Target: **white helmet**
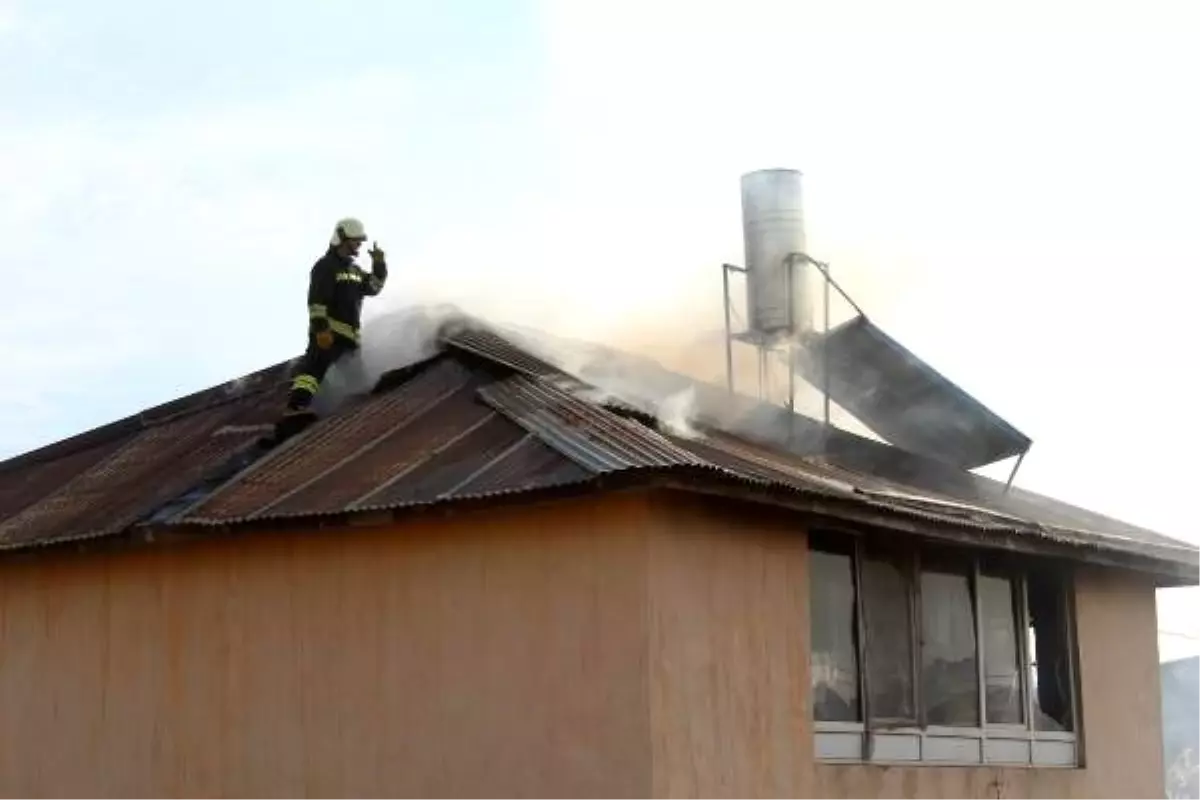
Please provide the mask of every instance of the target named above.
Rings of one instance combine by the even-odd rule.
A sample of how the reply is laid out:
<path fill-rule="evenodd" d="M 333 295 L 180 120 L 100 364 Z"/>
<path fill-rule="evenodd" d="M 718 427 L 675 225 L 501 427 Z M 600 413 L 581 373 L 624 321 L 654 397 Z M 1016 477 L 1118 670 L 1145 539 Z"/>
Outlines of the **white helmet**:
<path fill-rule="evenodd" d="M 348 217 L 338 221 L 330 240 L 331 246 L 337 246 L 341 244 L 344 239 L 355 239 L 364 240 L 367 238 L 364 226 L 362 222 L 355 218 Z"/>

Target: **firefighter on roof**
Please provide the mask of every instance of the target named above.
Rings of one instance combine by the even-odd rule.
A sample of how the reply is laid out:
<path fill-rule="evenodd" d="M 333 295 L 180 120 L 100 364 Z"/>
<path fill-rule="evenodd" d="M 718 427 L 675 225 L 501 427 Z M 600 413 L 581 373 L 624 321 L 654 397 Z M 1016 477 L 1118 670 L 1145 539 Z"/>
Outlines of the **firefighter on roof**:
<path fill-rule="evenodd" d="M 379 295 L 387 279 L 386 255 L 375 243 L 368 252 L 373 266 L 369 274 L 353 262 L 366 238 L 364 225 L 355 218 L 344 218 L 336 224 L 327 252 L 312 266 L 308 294 L 309 332 L 307 348 L 293 380 L 285 414 L 276 430 L 276 439 L 281 440 L 302 428 L 312 418 L 309 407 L 330 367 L 357 352 L 360 342 L 360 322 L 363 297 Z"/>

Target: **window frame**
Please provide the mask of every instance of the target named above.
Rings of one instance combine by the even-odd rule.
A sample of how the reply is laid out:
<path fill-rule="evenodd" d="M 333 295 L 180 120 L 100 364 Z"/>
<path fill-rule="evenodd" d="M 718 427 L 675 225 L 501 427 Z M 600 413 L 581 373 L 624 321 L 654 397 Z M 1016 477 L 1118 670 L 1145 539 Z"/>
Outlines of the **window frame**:
<path fill-rule="evenodd" d="M 811 709 L 809 715 L 814 734 L 814 754 L 818 763 L 871 764 L 894 766 L 998 766 L 1020 768 L 1080 768 L 1085 767 L 1076 628 L 1074 571 L 1059 565 L 1014 554 L 932 542 L 912 541 L 903 557 L 910 576 L 907 587 L 912 688 L 916 724 L 894 724 L 872 719 L 869 656 L 870 627 L 862 590 L 864 557 L 877 549 L 875 539 L 860 531 L 823 527 L 810 532 L 809 550 L 822 550 L 821 538 L 844 542 L 852 560 L 856 669 L 858 677 L 858 721 L 818 721 Z M 933 726 L 926 724 L 921 685 L 921 554 L 932 551 L 948 553 L 967 567 L 974 628 L 978 726 Z M 1031 680 L 1029 573 L 1034 567 L 1051 571 L 1056 587 L 1064 643 L 1071 731 L 1038 731 Z M 1014 620 L 1023 723 L 988 723 L 987 706 L 985 612 L 978 588 L 983 574 L 1002 575 L 1013 583 Z M 898 541 L 886 541 L 882 549 L 896 554 Z"/>

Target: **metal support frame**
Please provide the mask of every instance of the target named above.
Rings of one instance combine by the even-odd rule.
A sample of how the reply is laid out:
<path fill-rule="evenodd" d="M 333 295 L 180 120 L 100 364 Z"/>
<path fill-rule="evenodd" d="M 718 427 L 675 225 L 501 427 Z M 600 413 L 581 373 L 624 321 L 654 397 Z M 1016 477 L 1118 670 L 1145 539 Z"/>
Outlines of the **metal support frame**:
<path fill-rule="evenodd" d="M 826 341 L 831 327 L 830 298 L 831 287 L 846 300 L 859 316 L 867 318 L 862 309 L 831 276 L 829 265 L 803 253 L 790 253 L 785 259 L 786 273 L 786 291 L 789 298 L 793 298 L 797 280 L 796 272 L 799 266 L 809 264 L 815 267 L 823 278 L 823 315 L 822 326 Z M 732 303 L 730 291 L 730 272 L 747 274 L 747 268 L 725 262 L 722 266 L 722 275 L 724 302 L 726 385 L 729 393 L 734 394 L 733 342 L 735 335 L 732 326 Z M 787 374 L 787 398 L 785 404 L 790 413 L 795 413 L 796 376 L 794 367 L 797 343 L 794 315 L 794 302 L 788 301 L 788 321 L 789 335 L 781 342 L 785 347 L 788 367 Z M 762 340 L 751 343 L 758 352 L 758 393 L 760 399 L 768 399 L 765 395 L 769 390 L 768 351 L 774 348 Z M 822 349 L 823 365 L 822 373 L 823 419 L 826 428 L 831 424 L 831 397 L 830 392 L 829 347 Z"/>
<path fill-rule="evenodd" d="M 795 343 L 793 335 L 773 342 L 759 338 L 747 342 L 756 349 L 757 356 L 757 389 L 759 399 L 768 400 L 771 389 L 769 369 L 771 362 L 768 354 L 780 344 L 785 344 L 789 361 L 787 380 L 788 397 L 785 404 L 789 411 L 795 411 L 795 374 L 790 365 L 795 353 Z M 726 263 L 722 267 L 724 303 L 726 380 L 727 390 L 731 395 L 735 392 L 733 357 L 733 343 L 735 336 L 733 329 L 730 278 L 732 272 L 747 274 L 746 268 Z M 789 266 L 787 291 L 791 293 L 792 279 L 791 271 Z M 794 325 L 789 317 L 789 329 Z"/>
<path fill-rule="evenodd" d="M 733 364 L 732 345 L 733 337 L 731 325 L 731 309 L 729 276 L 730 270 L 746 273 L 745 269 L 726 263 L 723 267 L 725 340 L 726 350 L 726 363 L 728 392 L 732 395 L 734 390 L 733 379 Z"/>
<path fill-rule="evenodd" d="M 1031 445 L 1018 455 L 1016 460 L 1004 487 L 1003 494 L 1007 494 L 1010 490 L 1016 475 L 1023 461 L 1031 446 Z"/>
<path fill-rule="evenodd" d="M 786 292 L 788 296 L 788 336 L 773 343 L 747 336 L 758 355 L 758 399 L 769 400 L 768 352 L 776 348 L 771 345 L 783 344 L 786 350 L 787 368 L 787 397 L 784 405 L 793 417 L 795 413 L 796 369 L 795 360 L 798 338 L 795 328 L 794 290 L 797 284 L 797 265 L 807 264 L 813 266 L 823 278 L 822 305 L 823 345 L 821 349 L 822 365 L 820 390 L 823 396 L 823 421 L 826 431 L 831 427 L 832 406 L 829 333 L 831 329 L 830 289 L 836 290 L 862 320 L 869 319 L 864 311 L 832 276 L 829 264 L 815 259 L 803 252 L 794 252 L 785 257 L 786 275 Z M 728 393 L 733 396 L 735 389 L 734 383 L 732 303 L 730 291 L 730 272 L 737 272 L 747 276 L 747 268 L 725 262 L 722 266 L 724 304 L 726 379 Z M 1018 456 L 1004 486 L 1003 493 L 1008 493 L 1030 447 L 1026 447 Z M 789 439 L 794 426 L 789 427 Z"/>

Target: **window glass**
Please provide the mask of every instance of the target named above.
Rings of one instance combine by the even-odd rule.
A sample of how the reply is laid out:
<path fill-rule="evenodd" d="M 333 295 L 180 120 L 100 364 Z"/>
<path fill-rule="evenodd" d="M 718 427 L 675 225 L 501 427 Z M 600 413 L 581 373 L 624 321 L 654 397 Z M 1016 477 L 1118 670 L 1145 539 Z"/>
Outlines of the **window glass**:
<path fill-rule="evenodd" d="M 1046 731 L 1072 731 L 1070 676 L 1067 645 L 1067 628 L 1065 618 L 1065 598 L 1060 580 L 1055 576 L 1031 572 L 1028 578 L 1028 601 L 1030 620 L 1028 635 L 1031 661 L 1030 670 L 1030 692 L 1032 696 L 1035 729 Z"/>
<path fill-rule="evenodd" d="M 915 714 L 910 602 L 910 570 L 904 561 L 889 560 L 886 556 L 873 554 L 865 557 L 862 565 L 863 601 L 867 624 L 867 656 L 869 707 L 872 720 L 916 723 Z"/>
<path fill-rule="evenodd" d="M 922 565 L 920 581 L 921 618 L 921 676 L 922 704 L 926 724 L 975 727 L 979 724 L 978 666 L 975 633 L 975 623 L 969 574 L 966 568 L 947 568 Z"/>
<path fill-rule="evenodd" d="M 1024 717 L 1021 695 L 1018 640 L 1014 581 L 1004 576 L 984 574 L 980 576 L 979 591 L 984 651 L 987 723 L 1021 725 Z"/>
<path fill-rule="evenodd" d="M 810 536 L 811 698 L 815 721 L 860 722 L 868 712 L 871 727 L 881 729 L 922 725 L 952 727 L 1017 726 L 1038 731 L 1071 732 L 1075 730 L 1070 622 L 1070 581 L 1052 562 L 1030 560 L 1028 567 L 988 558 L 976 574 L 976 560 L 954 547 L 922 547 L 919 556 L 883 540 L 864 552 L 859 570 L 851 537 L 823 532 Z"/>
<path fill-rule="evenodd" d="M 811 676 L 812 698 L 815 719 L 821 721 L 860 721 L 859 690 L 859 676 L 857 668 L 855 596 L 852 555 L 815 549 L 810 554 Z"/>

